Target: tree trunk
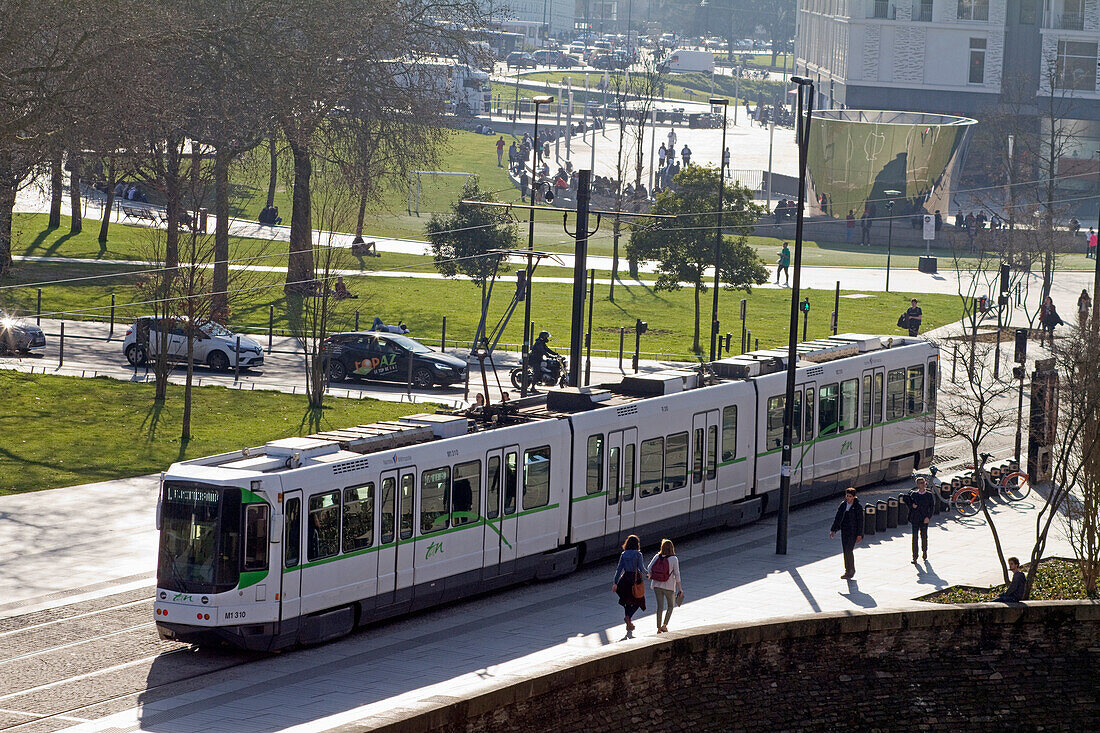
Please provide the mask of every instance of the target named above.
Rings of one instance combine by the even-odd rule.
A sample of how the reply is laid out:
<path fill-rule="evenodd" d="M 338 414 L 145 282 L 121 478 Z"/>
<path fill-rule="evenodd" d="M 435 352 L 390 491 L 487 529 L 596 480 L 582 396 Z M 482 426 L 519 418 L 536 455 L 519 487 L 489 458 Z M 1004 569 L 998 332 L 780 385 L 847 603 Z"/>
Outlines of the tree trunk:
<path fill-rule="evenodd" d="M 70 166 L 70 190 L 71 218 L 70 233 L 75 235 L 81 233 L 82 229 L 81 202 L 80 184 L 81 166 L 81 160 L 78 152 L 70 150 L 69 154 Z"/>
<path fill-rule="evenodd" d="M 228 320 L 229 313 L 228 296 L 229 223 L 230 214 L 229 195 L 229 169 L 231 156 L 219 149 L 215 154 L 214 171 L 215 212 L 216 216 L 214 243 L 214 263 L 212 289 L 211 320 L 225 324 Z"/>
<path fill-rule="evenodd" d="M 0 275 L 5 274 L 12 263 L 12 229 L 13 211 L 16 195 L 15 187 L 3 182 L 0 186 Z"/>
<path fill-rule="evenodd" d="M 63 186 L 63 151 L 59 148 L 55 152 L 50 162 L 51 182 L 51 192 L 48 225 L 49 229 L 59 228 L 60 226 Z"/>
<path fill-rule="evenodd" d="M 116 168 L 114 160 L 109 159 L 107 169 L 107 185 L 106 200 L 98 240 L 101 245 L 107 245 L 111 211 L 113 207 L 114 199 L 114 190 L 116 183 Z"/>
<path fill-rule="evenodd" d="M 368 179 L 365 175 L 361 183 L 359 203 L 357 215 L 357 221 L 355 233 L 357 241 L 362 239 L 365 219 L 365 215 L 368 196 L 368 189 L 369 183 Z"/>
<path fill-rule="evenodd" d="M 312 171 L 311 154 L 308 144 L 303 146 L 291 137 L 289 143 L 293 154 L 294 176 L 287 279 L 286 286 L 290 289 L 306 290 L 312 287 L 314 276 L 314 264 L 312 247 L 313 239 L 310 194 L 310 179 Z"/>
<path fill-rule="evenodd" d="M 615 297 L 615 282 L 617 277 L 619 262 L 619 243 L 621 226 L 620 219 L 617 215 L 613 221 L 613 258 L 609 292 L 609 300 L 614 303 Z"/>
<path fill-rule="evenodd" d="M 700 338 L 700 282 L 696 281 L 694 285 L 694 321 L 693 344 L 692 351 L 697 354 L 701 353 Z"/>
<path fill-rule="evenodd" d="M 180 175 L 181 159 L 179 141 L 175 139 L 168 139 L 166 146 L 164 177 L 164 191 L 167 225 L 164 257 L 167 277 L 170 281 L 175 273 L 173 269 L 179 266 L 179 230 L 182 213 L 182 195 Z"/>
<path fill-rule="evenodd" d="M 193 349 L 194 345 L 193 336 L 189 334 L 187 348 L 187 364 L 184 397 L 184 407 L 182 419 L 181 437 L 181 441 L 189 441 L 191 434 L 190 427 L 191 423 L 192 403 L 192 390 L 194 361 L 193 357 L 194 353 Z"/>
<path fill-rule="evenodd" d="M 269 137 L 269 176 L 266 206 L 270 208 L 274 206 L 274 199 L 276 191 L 277 175 L 278 166 L 277 153 L 276 135 L 273 131 Z"/>

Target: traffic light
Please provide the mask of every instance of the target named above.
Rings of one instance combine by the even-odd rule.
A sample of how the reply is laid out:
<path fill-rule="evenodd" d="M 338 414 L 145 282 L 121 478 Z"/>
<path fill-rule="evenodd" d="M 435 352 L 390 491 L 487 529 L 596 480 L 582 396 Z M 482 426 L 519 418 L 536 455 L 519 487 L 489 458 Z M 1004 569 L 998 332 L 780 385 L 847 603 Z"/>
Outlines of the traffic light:
<path fill-rule="evenodd" d="M 1009 285 L 1010 265 L 1006 263 L 1002 263 L 1000 267 L 1000 293 L 1005 293 L 1009 292 Z"/>
<path fill-rule="evenodd" d="M 800 303 L 800 310 L 805 313 L 808 313 L 810 309 L 810 303 L 808 297 L 806 297 L 805 300 Z"/>
<path fill-rule="evenodd" d="M 1024 364 L 1026 361 L 1026 355 L 1028 335 L 1028 329 L 1024 328 L 1017 328 L 1015 332 L 1015 340 L 1014 361 L 1019 364 Z"/>

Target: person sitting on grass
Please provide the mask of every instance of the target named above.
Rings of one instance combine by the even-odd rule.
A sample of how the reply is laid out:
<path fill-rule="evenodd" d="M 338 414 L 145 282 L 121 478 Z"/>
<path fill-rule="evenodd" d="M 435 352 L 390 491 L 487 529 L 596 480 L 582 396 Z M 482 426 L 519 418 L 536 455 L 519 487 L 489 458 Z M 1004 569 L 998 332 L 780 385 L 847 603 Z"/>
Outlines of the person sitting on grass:
<path fill-rule="evenodd" d="M 358 299 L 357 295 L 350 293 L 343 280 L 342 276 L 338 276 L 337 280 L 334 287 L 334 295 L 337 300 L 352 299 Z"/>

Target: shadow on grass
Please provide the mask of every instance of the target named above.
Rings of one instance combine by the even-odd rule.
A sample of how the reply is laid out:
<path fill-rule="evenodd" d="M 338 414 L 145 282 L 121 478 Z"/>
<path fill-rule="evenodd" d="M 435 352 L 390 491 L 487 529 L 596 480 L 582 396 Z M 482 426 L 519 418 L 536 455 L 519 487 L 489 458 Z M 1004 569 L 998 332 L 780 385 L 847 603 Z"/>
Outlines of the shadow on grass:
<path fill-rule="evenodd" d="M 299 425 L 299 434 L 303 435 L 321 432 L 324 419 L 324 407 L 307 407 L 303 414 L 302 418 Z"/>
<path fill-rule="evenodd" d="M 142 422 L 141 427 L 145 435 L 147 443 L 155 440 L 157 436 L 157 431 L 164 408 L 164 401 L 154 401 L 147 411 L 146 415 Z"/>

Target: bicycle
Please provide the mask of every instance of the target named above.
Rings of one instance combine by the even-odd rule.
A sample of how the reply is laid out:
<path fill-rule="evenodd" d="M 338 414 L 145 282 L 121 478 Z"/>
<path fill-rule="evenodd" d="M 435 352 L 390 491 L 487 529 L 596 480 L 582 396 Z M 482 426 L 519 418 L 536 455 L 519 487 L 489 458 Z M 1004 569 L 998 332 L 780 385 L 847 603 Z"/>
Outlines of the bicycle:
<path fill-rule="evenodd" d="M 995 467 L 987 470 L 985 467 L 992 455 L 988 453 L 979 454 L 980 462 L 976 467 L 972 464 L 963 467 L 972 473 L 968 478 L 969 484 L 961 478 L 952 479 L 952 494 L 950 503 L 962 516 L 972 516 L 982 509 L 985 500 L 996 494 L 1009 503 L 1027 498 L 1032 488 L 1029 475 L 1019 470 L 1017 461 L 1010 461 L 1007 468 Z"/>

